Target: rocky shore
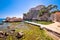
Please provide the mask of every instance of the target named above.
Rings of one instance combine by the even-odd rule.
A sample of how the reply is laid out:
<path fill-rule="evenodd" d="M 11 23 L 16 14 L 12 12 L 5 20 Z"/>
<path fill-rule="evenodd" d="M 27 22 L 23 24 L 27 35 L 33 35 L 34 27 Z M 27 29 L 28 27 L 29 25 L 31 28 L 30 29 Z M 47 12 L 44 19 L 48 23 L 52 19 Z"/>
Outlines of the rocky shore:
<path fill-rule="evenodd" d="M 21 18 L 11 17 L 13 18 L 7 17 L 6 18 L 5 22 L 20 22 L 24 20 Z"/>

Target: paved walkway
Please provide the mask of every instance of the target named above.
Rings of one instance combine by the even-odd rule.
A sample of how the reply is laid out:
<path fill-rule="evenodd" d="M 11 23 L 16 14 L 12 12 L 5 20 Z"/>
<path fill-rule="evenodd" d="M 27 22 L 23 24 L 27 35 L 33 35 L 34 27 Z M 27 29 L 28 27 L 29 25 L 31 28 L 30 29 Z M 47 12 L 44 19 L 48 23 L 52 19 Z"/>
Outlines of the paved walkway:
<path fill-rule="evenodd" d="M 49 25 L 45 25 L 45 27 L 54 31 L 60 33 L 60 23 L 58 22 L 54 22 L 56 23 L 53 23 Z"/>
<path fill-rule="evenodd" d="M 60 35 L 60 23 L 58 22 L 53 23 L 49 25 L 44 25 L 33 22 L 25 21 L 25 22 L 35 25 L 40 26 L 40 28 L 46 28 L 48 30 L 52 30 L 52 33 L 54 31 L 56 33 Z"/>
<path fill-rule="evenodd" d="M 58 22 L 53 23 L 49 25 L 44 25 L 33 22 L 25 21 L 26 22 L 30 24 L 36 25 L 41 27 L 39 28 L 45 29 L 55 34 L 59 37 L 60 37 L 60 23 Z"/>
<path fill-rule="evenodd" d="M 25 21 L 26 22 L 30 24 L 36 25 L 41 27 L 39 28 L 45 29 L 51 34 L 52 32 L 52 36 L 53 36 L 59 40 L 60 40 L 60 23 L 58 22 L 53 23 L 49 25 L 44 25 L 33 22 Z"/>

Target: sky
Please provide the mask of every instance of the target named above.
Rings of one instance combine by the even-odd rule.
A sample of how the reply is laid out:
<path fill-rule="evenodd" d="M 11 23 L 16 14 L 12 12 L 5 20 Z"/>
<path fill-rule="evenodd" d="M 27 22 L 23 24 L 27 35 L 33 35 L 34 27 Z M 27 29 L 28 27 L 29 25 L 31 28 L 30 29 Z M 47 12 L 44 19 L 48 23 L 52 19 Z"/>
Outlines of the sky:
<path fill-rule="evenodd" d="M 23 13 L 27 13 L 29 10 L 29 9 L 34 7 L 38 5 L 46 5 L 46 6 L 50 4 L 53 4 L 58 6 L 58 9 L 60 9 L 60 0 L 0 0 L 0 18 L 6 18 L 7 16 L 10 17 L 19 17 L 23 18 Z"/>

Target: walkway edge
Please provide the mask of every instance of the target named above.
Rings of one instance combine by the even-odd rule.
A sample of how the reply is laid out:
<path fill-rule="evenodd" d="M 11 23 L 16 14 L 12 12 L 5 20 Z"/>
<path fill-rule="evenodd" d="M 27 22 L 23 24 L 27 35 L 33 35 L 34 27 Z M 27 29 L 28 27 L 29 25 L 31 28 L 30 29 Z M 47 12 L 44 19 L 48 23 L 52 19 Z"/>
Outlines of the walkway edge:
<path fill-rule="evenodd" d="M 25 21 L 25 22 L 30 24 L 39 26 L 41 29 L 44 29 L 55 34 L 56 36 L 60 38 L 60 33 L 57 32 L 46 27 L 45 26 L 45 25 L 40 24 L 33 22 Z"/>

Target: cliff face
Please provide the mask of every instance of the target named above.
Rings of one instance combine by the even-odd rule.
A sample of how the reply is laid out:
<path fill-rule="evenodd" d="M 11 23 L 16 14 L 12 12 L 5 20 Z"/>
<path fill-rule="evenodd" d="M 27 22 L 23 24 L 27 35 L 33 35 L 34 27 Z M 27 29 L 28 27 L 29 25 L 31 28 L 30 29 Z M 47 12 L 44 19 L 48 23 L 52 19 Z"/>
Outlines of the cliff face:
<path fill-rule="evenodd" d="M 42 5 L 38 5 L 40 6 L 37 6 L 33 8 L 32 7 L 26 15 L 23 15 L 23 19 L 27 19 L 30 20 L 28 19 L 35 20 L 48 20 L 48 13 L 46 13 L 41 16 L 39 16 L 39 11 L 46 6 Z"/>
<path fill-rule="evenodd" d="M 30 11 L 33 10 L 40 10 L 46 6 L 43 5 L 39 5 L 35 7 L 30 9 Z"/>
<path fill-rule="evenodd" d="M 60 22 L 60 12 L 56 12 L 55 15 L 56 15 L 55 18 L 56 21 Z"/>
<path fill-rule="evenodd" d="M 38 19 L 39 11 L 40 10 L 45 7 L 44 5 L 41 5 L 37 6 L 33 8 L 32 7 L 26 15 L 23 15 L 23 19 L 25 19 L 30 20 L 31 18 L 31 20 L 36 19 Z"/>
<path fill-rule="evenodd" d="M 60 12 L 57 12 L 53 14 L 52 12 L 51 16 L 48 12 L 44 12 L 43 15 L 39 16 L 40 11 L 39 13 L 39 11 L 45 7 L 44 5 L 40 5 L 38 6 L 37 6 L 33 8 L 30 9 L 28 13 L 25 14 L 27 15 L 23 15 L 23 19 L 26 20 L 24 19 L 29 20 L 37 20 L 50 21 L 60 21 Z"/>

